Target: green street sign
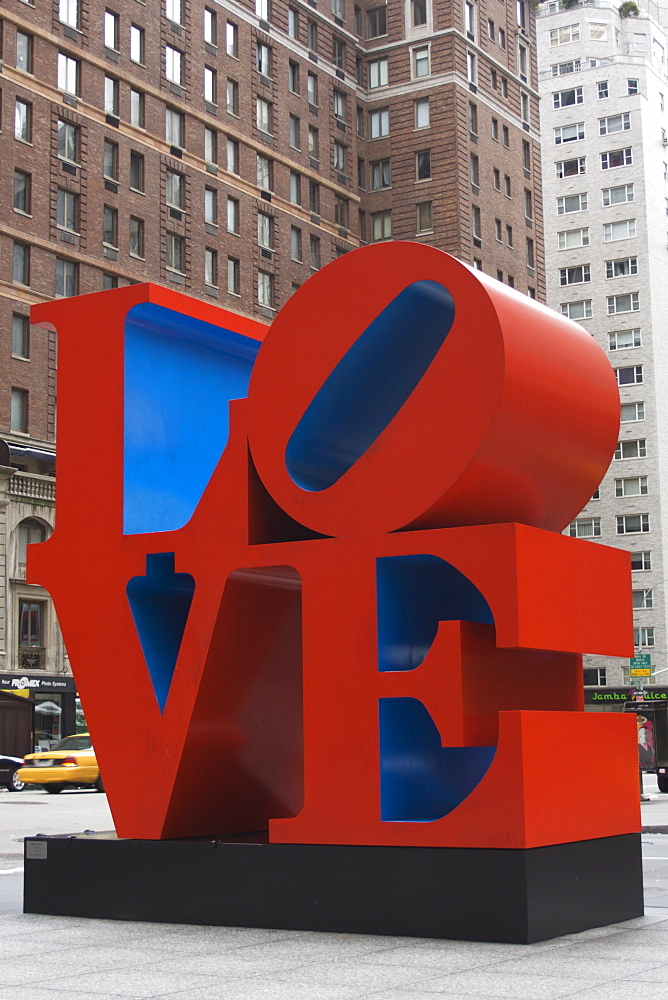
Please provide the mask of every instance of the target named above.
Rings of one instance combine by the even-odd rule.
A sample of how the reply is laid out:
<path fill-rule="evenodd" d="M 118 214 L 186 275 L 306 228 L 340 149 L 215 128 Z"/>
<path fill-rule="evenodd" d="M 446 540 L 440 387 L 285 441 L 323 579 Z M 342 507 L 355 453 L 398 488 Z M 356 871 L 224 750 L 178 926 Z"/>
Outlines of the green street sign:
<path fill-rule="evenodd" d="M 642 668 L 647 669 L 651 667 L 651 654 L 643 653 L 638 653 L 629 662 L 632 674 L 634 668 Z"/>

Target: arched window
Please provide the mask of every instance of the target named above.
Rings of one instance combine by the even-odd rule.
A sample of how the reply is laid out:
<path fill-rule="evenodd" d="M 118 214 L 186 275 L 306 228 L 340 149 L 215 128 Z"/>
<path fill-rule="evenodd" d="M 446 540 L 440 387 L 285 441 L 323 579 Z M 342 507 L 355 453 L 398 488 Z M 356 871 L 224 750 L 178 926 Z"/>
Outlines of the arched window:
<path fill-rule="evenodd" d="M 29 543 L 32 543 L 44 541 L 46 534 L 46 529 L 41 523 L 34 519 L 28 518 L 20 523 L 18 527 L 18 564 L 25 567 L 26 561 L 26 548 Z"/>

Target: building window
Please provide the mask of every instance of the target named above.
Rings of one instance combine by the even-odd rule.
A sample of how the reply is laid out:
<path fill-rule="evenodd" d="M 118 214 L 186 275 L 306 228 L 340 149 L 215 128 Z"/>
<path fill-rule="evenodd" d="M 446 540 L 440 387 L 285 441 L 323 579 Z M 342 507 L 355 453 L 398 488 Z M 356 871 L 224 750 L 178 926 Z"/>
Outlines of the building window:
<path fill-rule="evenodd" d="M 634 648 L 654 647 L 655 641 L 654 627 L 636 627 L 634 630 Z"/>
<path fill-rule="evenodd" d="M 78 0 L 59 0 L 59 18 L 60 22 L 76 29 L 79 29 L 79 7 Z"/>
<path fill-rule="evenodd" d="M 430 56 L 428 46 L 422 46 L 412 50 L 412 66 L 414 78 L 422 78 L 430 75 Z"/>
<path fill-rule="evenodd" d="M 32 73 L 33 49 L 33 37 L 17 29 L 16 34 L 16 68 L 27 73 Z"/>
<path fill-rule="evenodd" d="M 576 320 L 591 318 L 592 314 L 592 300 L 581 300 L 573 302 L 561 304 L 561 313 L 571 319 Z"/>
<path fill-rule="evenodd" d="M 639 93 L 638 79 L 627 79 L 627 93 L 629 96 L 636 95 Z"/>
<path fill-rule="evenodd" d="M 107 179 L 114 181 L 118 181 L 118 145 L 110 140 L 104 140 L 103 151 L 103 176 Z"/>
<path fill-rule="evenodd" d="M 15 104 L 14 137 L 19 140 L 29 143 L 32 141 L 32 105 L 24 100 L 17 98 Z"/>
<path fill-rule="evenodd" d="M 616 240 L 628 240 L 633 239 L 636 234 L 636 219 L 624 219 L 620 222 L 607 222 L 603 227 L 603 243 L 612 243 Z"/>
<path fill-rule="evenodd" d="M 477 81 L 477 62 L 476 55 L 471 52 L 467 52 L 467 77 L 469 84 L 476 86 Z"/>
<path fill-rule="evenodd" d="M 14 174 L 13 199 L 13 205 L 14 211 L 29 215 L 31 211 L 31 174 L 15 169 Z"/>
<path fill-rule="evenodd" d="M 631 165 L 633 161 L 632 152 L 632 148 L 627 148 L 605 152 L 600 154 L 601 158 L 601 169 L 604 170 Z"/>
<path fill-rule="evenodd" d="M 317 76 L 314 74 L 309 72 L 307 76 L 307 100 L 310 105 L 317 107 L 318 103 L 318 83 Z"/>
<path fill-rule="evenodd" d="M 296 149 L 300 149 L 300 119 L 294 115 L 290 115 L 289 122 L 289 140 L 290 146 Z"/>
<path fill-rule="evenodd" d="M 15 432 L 28 434 L 28 411 L 29 395 L 27 390 L 16 388 L 12 388 L 10 398 L 10 430 Z"/>
<path fill-rule="evenodd" d="M 270 0 L 255 0 L 255 10 L 256 14 L 261 20 L 268 21 L 270 16 Z"/>
<path fill-rule="evenodd" d="M 651 589 L 640 589 L 632 591 L 632 605 L 635 610 L 646 609 L 653 609 L 653 590 Z"/>
<path fill-rule="evenodd" d="M 309 211 L 314 214 L 320 215 L 320 187 L 319 183 L 313 181 L 309 181 Z"/>
<path fill-rule="evenodd" d="M 469 167 L 470 179 L 472 186 L 479 187 L 480 183 L 480 178 L 479 157 L 475 154 L 471 153 L 469 157 Z"/>
<path fill-rule="evenodd" d="M 599 134 L 603 136 L 609 134 L 626 130 L 630 130 L 630 113 L 624 113 L 599 119 Z"/>
<path fill-rule="evenodd" d="M 228 293 L 236 296 L 240 295 L 240 263 L 238 259 L 231 257 L 227 257 L 227 289 Z"/>
<path fill-rule="evenodd" d="M 226 54 L 234 58 L 238 58 L 238 27 L 234 22 L 226 21 Z"/>
<path fill-rule="evenodd" d="M 184 117 L 182 113 L 168 107 L 166 110 L 166 141 L 174 146 L 180 147 L 184 147 Z"/>
<path fill-rule="evenodd" d="M 526 263 L 528 268 L 535 268 L 535 260 L 534 239 L 527 237 L 526 240 Z"/>
<path fill-rule="evenodd" d="M 114 78 L 105 75 L 104 82 L 104 107 L 105 113 L 118 116 L 118 81 Z"/>
<path fill-rule="evenodd" d="M 590 517 L 586 518 L 579 518 L 569 524 L 569 537 L 586 538 L 600 537 L 601 533 L 601 521 L 600 517 Z"/>
<path fill-rule="evenodd" d="M 140 192 L 144 192 L 144 155 L 132 150 L 130 154 L 130 188 Z"/>
<path fill-rule="evenodd" d="M 372 241 L 378 241 L 386 239 L 391 239 L 392 235 L 392 214 L 390 209 L 383 211 L 371 214 L 372 230 Z"/>
<path fill-rule="evenodd" d="M 319 130 L 315 126 L 309 125 L 308 128 L 308 151 L 310 159 L 318 161 L 319 157 Z"/>
<path fill-rule="evenodd" d="M 55 264 L 55 296 L 66 297 L 73 296 L 78 294 L 78 264 L 69 260 L 57 257 Z"/>
<path fill-rule="evenodd" d="M 168 269 L 174 270 L 183 273 L 185 272 L 184 238 L 176 234 L 168 232 L 166 235 L 166 265 Z"/>
<path fill-rule="evenodd" d="M 577 59 L 567 61 L 557 64 L 553 64 L 551 67 L 551 75 L 554 77 L 563 75 L 567 75 L 572 73 L 581 71 L 581 60 Z"/>
<path fill-rule="evenodd" d="M 373 38 L 387 34 L 386 19 L 386 6 L 381 6 L 368 11 L 367 16 L 367 38 Z"/>
<path fill-rule="evenodd" d="M 498 42 L 499 46 L 502 50 L 506 50 L 506 34 L 504 29 L 500 28 L 498 30 Z"/>
<path fill-rule="evenodd" d="M 498 242 L 502 242 L 502 223 L 500 219 L 496 218 L 495 221 L 495 238 Z"/>
<path fill-rule="evenodd" d="M 511 225 L 506 225 L 505 229 L 506 235 L 506 243 L 507 247 L 512 248 L 513 246 L 513 229 Z"/>
<path fill-rule="evenodd" d="M 573 106 L 583 103 L 583 87 L 577 87 L 553 93 L 553 107 L 556 109 Z"/>
<path fill-rule="evenodd" d="M 371 139 L 388 136 L 390 131 L 389 116 L 389 109 L 386 108 L 376 111 L 369 112 L 370 136 Z"/>
<path fill-rule="evenodd" d="M 204 127 L 204 155 L 206 160 L 212 163 L 217 163 L 217 134 L 214 128 Z"/>
<path fill-rule="evenodd" d="M 318 33 L 317 24 L 311 20 L 307 20 L 307 43 L 309 50 L 315 53 L 317 51 Z"/>
<path fill-rule="evenodd" d="M 606 278 L 612 278 L 632 275 L 636 275 L 638 271 L 637 257 L 630 257 L 617 260 L 606 261 Z"/>
<path fill-rule="evenodd" d="M 335 224 L 342 228 L 349 229 L 349 203 L 347 199 L 337 195 L 335 198 L 335 207 L 334 216 Z"/>
<path fill-rule="evenodd" d="M 585 140 L 585 123 L 581 122 L 573 124 L 559 127 L 554 129 L 554 143 L 557 145 L 575 141 Z"/>
<path fill-rule="evenodd" d="M 624 294 L 609 296 L 607 298 L 607 311 L 608 315 L 639 310 L 639 293 Z"/>
<path fill-rule="evenodd" d="M 144 221 L 138 217 L 131 216 L 129 226 L 129 251 L 131 256 L 137 257 L 143 259 L 145 255 L 144 248 Z"/>
<path fill-rule="evenodd" d="M 430 127 L 430 111 L 429 98 L 414 100 L 414 114 L 415 128 L 418 129 Z"/>
<path fill-rule="evenodd" d="M 166 170 L 166 204 L 171 207 L 182 210 L 184 207 L 185 181 L 184 175 L 171 170 Z"/>
<path fill-rule="evenodd" d="M 227 231 L 238 235 L 240 231 L 239 227 L 240 219 L 239 203 L 238 199 L 228 196 L 227 201 Z"/>
<path fill-rule="evenodd" d="M 309 242 L 309 257 L 311 269 L 316 270 L 320 268 L 321 264 L 321 243 L 319 238 L 311 234 Z"/>
<path fill-rule="evenodd" d="M 371 190 L 378 190 L 389 187 L 391 183 L 390 162 L 389 158 L 384 160 L 374 161 L 370 164 L 371 170 Z"/>
<path fill-rule="evenodd" d="M 206 224 L 213 225 L 217 225 L 217 191 L 213 188 L 205 187 L 204 196 L 204 219 Z"/>
<path fill-rule="evenodd" d="M 650 571 L 652 568 L 650 551 L 644 551 L 642 552 L 631 552 L 631 567 L 633 571 Z"/>
<path fill-rule="evenodd" d="M 529 220 L 533 220 L 533 198 L 531 190 L 524 188 L 524 195 L 525 219 Z"/>
<path fill-rule="evenodd" d="M 641 330 L 637 328 L 627 330 L 615 331 L 608 333 L 609 351 L 636 348 L 641 346 Z"/>
<path fill-rule="evenodd" d="M 559 28 L 550 30 L 549 35 L 550 46 L 552 47 L 580 40 L 580 28 L 579 24 L 571 24 Z"/>
<path fill-rule="evenodd" d="M 481 215 L 481 211 L 479 207 L 474 205 L 472 208 L 471 218 L 472 234 L 474 241 L 478 241 L 476 245 L 481 245 L 482 236 Z"/>
<path fill-rule="evenodd" d="M 173 23 L 178 25 L 182 24 L 182 0 L 165 0 L 165 10 L 167 19 Z"/>
<path fill-rule="evenodd" d="M 643 365 L 637 365 L 635 366 L 628 366 L 615 369 L 615 373 L 618 386 L 624 386 L 638 384 L 643 384 Z"/>
<path fill-rule="evenodd" d="M 604 207 L 612 205 L 630 202 L 634 201 L 634 184 L 627 184 L 609 188 L 602 189 L 602 202 Z"/>
<path fill-rule="evenodd" d="M 625 440 L 619 441 L 616 447 L 614 455 L 614 460 L 619 460 L 643 458 L 647 457 L 646 443 L 646 439 L 637 439 L 635 440 Z"/>
<path fill-rule="evenodd" d="M 607 685 L 607 672 L 606 668 L 588 668 L 583 670 L 584 686 L 591 686 L 598 687 Z"/>
<path fill-rule="evenodd" d="M 291 259 L 300 263 L 302 262 L 302 230 L 292 225 L 290 233 L 290 247 Z"/>
<path fill-rule="evenodd" d="M 560 161 L 555 164 L 556 177 L 561 179 L 567 177 L 586 173 L 586 157 L 578 157 L 580 158 L 569 159 L 564 161 Z"/>
<path fill-rule="evenodd" d="M 271 250 L 273 246 L 273 221 L 272 217 L 262 212 L 258 212 L 257 219 L 257 241 L 260 246 Z"/>
<path fill-rule="evenodd" d="M 645 417 L 645 408 L 644 401 L 638 401 L 640 402 L 622 403 L 621 408 L 621 422 L 635 422 L 644 421 Z"/>
<path fill-rule="evenodd" d="M 561 268 L 559 272 L 560 284 L 562 286 L 580 283 L 591 282 L 591 269 L 589 264 L 585 264 L 566 268 Z"/>
<path fill-rule="evenodd" d="M 237 82 L 229 78 L 228 77 L 226 84 L 226 107 L 227 113 L 238 117 L 239 97 L 239 86 Z"/>
<path fill-rule="evenodd" d="M 204 66 L 204 97 L 205 101 L 211 104 L 217 104 L 217 74 L 216 70 L 208 66 Z"/>
<path fill-rule="evenodd" d="M 106 9 L 104 16 L 104 44 L 106 48 L 116 51 L 118 50 L 118 31 L 119 19 L 118 15 Z"/>
<path fill-rule="evenodd" d="M 103 208 L 103 243 L 109 247 L 118 248 L 118 213 L 116 209 L 106 204 Z"/>
<path fill-rule="evenodd" d="M 75 96 L 78 95 L 79 69 L 79 65 L 77 60 L 70 57 L 63 53 L 59 53 L 57 63 L 57 83 L 58 89 Z"/>
<path fill-rule="evenodd" d="M 272 56 L 271 48 L 262 42 L 257 42 L 256 47 L 256 66 L 258 73 L 266 77 L 271 77 L 271 54 Z"/>
<path fill-rule="evenodd" d="M 181 87 L 183 78 L 183 52 L 172 47 L 166 44 L 165 49 L 165 75 L 167 80 Z"/>
<path fill-rule="evenodd" d="M 334 36 L 332 46 L 332 61 L 335 67 L 341 70 L 345 70 L 345 43 Z"/>
<path fill-rule="evenodd" d="M 369 61 L 369 88 L 374 89 L 379 87 L 388 85 L 388 58 L 382 58 Z"/>
<path fill-rule="evenodd" d="M 432 201 L 418 203 L 416 207 L 416 231 L 418 235 L 433 232 Z"/>
<path fill-rule="evenodd" d="M 130 89 L 130 121 L 131 125 L 144 129 L 145 119 L 145 98 L 143 93 L 134 89 Z"/>
<path fill-rule="evenodd" d="M 291 203 L 294 204 L 301 205 L 301 176 L 297 173 L 291 170 L 289 181 L 289 198 Z"/>
<path fill-rule="evenodd" d="M 206 6 L 204 10 L 203 33 L 204 41 L 209 44 L 215 46 L 217 45 L 217 13 Z"/>
<path fill-rule="evenodd" d="M 562 215 L 587 210 L 588 206 L 588 202 L 587 193 L 579 193 L 574 195 L 557 198 L 557 214 Z"/>
<path fill-rule="evenodd" d="M 335 141 L 333 151 L 333 166 L 335 170 L 340 173 L 345 173 L 346 169 L 347 151 L 345 145 Z"/>
<path fill-rule="evenodd" d="M 630 514 L 616 517 L 616 530 L 617 534 L 645 533 L 650 531 L 650 521 L 649 514 Z"/>
<path fill-rule="evenodd" d="M 205 284 L 212 287 L 218 287 L 218 279 L 217 250 L 210 248 L 205 248 L 204 267 L 204 276 Z"/>
<path fill-rule="evenodd" d="M 340 121 L 345 121 L 346 115 L 346 96 L 340 91 L 336 89 L 333 92 L 333 112 L 336 119 Z"/>
<path fill-rule="evenodd" d="M 299 94 L 300 92 L 299 77 L 299 64 L 290 60 L 288 68 L 289 69 L 288 80 L 289 89 L 292 93 Z"/>
<path fill-rule="evenodd" d="M 270 135 L 272 131 L 272 104 L 259 96 L 256 100 L 256 123 L 259 130 Z"/>
<path fill-rule="evenodd" d="M 268 308 L 273 308 L 274 297 L 273 278 L 272 274 L 262 271 L 258 271 L 258 303 L 262 306 Z"/>
<path fill-rule="evenodd" d="M 431 150 L 425 150 L 415 153 L 415 159 L 416 179 L 418 181 L 431 179 Z"/>
<path fill-rule="evenodd" d="M 60 188 L 57 191 L 57 226 L 71 232 L 78 232 L 78 197 L 76 193 L 64 189 Z"/>
<path fill-rule="evenodd" d="M 226 145 L 226 168 L 228 172 L 237 175 L 239 174 L 239 144 L 237 140 L 229 139 L 228 137 Z"/>
<path fill-rule="evenodd" d="M 12 282 L 29 286 L 30 278 L 30 249 L 27 245 L 14 241 L 12 251 Z"/>
<path fill-rule="evenodd" d="M 30 327 L 28 317 L 18 314 L 13 314 L 12 319 L 12 354 L 13 356 L 25 359 L 29 358 L 29 335 Z"/>
<path fill-rule="evenodd" d="M 569 229 L 557 234 L 557 246 L 559 250 L 574 250 L 580 247 L 589 247 L 589 227 L 582 229 Z"/>
<path fill-rule="evenodd" d="M 629 496 L 641 496 L 648 495 L 648 483 L 647 476 L 639 476 L 619 479 L 615 479 L 615 496 L 619 498 Z"/>

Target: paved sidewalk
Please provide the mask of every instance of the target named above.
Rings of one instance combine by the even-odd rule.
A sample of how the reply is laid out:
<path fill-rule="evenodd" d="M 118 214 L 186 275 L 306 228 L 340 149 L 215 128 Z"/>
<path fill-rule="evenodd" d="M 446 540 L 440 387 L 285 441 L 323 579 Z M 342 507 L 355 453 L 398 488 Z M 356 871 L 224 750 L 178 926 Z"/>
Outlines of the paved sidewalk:
<path fill-rule="evenodd" d="M 353 935 L 136 923 L 22 914 L 0 915 L 0 1000 L 145 1000 L 355 1000 L 372 996 L 376 1000 L 494 1000 L 551 1000 L 565 996 L 577 1000 L 637 1000 L 639 995 L 665 996 L 668 989 L 668 797 L 649 787 L 650 801 L 641 806 L 645 831 L 643 843 L 646 901 L 645 917 L 532 945 L 495 944 Z"/>
<path fill-rule="evenodd" d="M 27 915 L 0 917 L 0 1000 L 100 1000 L 144 998 L 184 1000 L 354 1000 L 371 996 L 377 1000 L 465 1000 L 550 1000 L 566 996 L 575 1000 L 637 1000 L 639 995 L 664 996 L 668 987 L 668 909 L 650 909 L 646 916 L 622 924 L 526 946 L 329 934 L 132 923 Z"/>

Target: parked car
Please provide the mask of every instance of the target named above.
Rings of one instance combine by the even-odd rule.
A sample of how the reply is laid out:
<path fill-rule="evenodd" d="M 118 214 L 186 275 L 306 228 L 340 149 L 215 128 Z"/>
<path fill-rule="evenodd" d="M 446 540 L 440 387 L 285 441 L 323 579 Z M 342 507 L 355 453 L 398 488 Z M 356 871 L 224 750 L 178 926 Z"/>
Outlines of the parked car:
<path fill-rule="evenodd" d="M 85 733 L 67 737 L 55 743 L 49 750 L 27 755 L 18 772 L 18 778 L 27 785 L 43 787 L 48 793 L 55 794 L 67 788 L 80 787 L 90 787 L 100 791 L 104 790 L 97 762 L 89 734 Z"/>
<path fill-rule="evenodd" d="M 24 784 L 19 778 L 17 772 L 24 762 L 19 758 L 12 757 L 10 756 L 0 755 L 0 785 L 4 785 L 10 792 L 17 792 L 23 790 Z"/>

